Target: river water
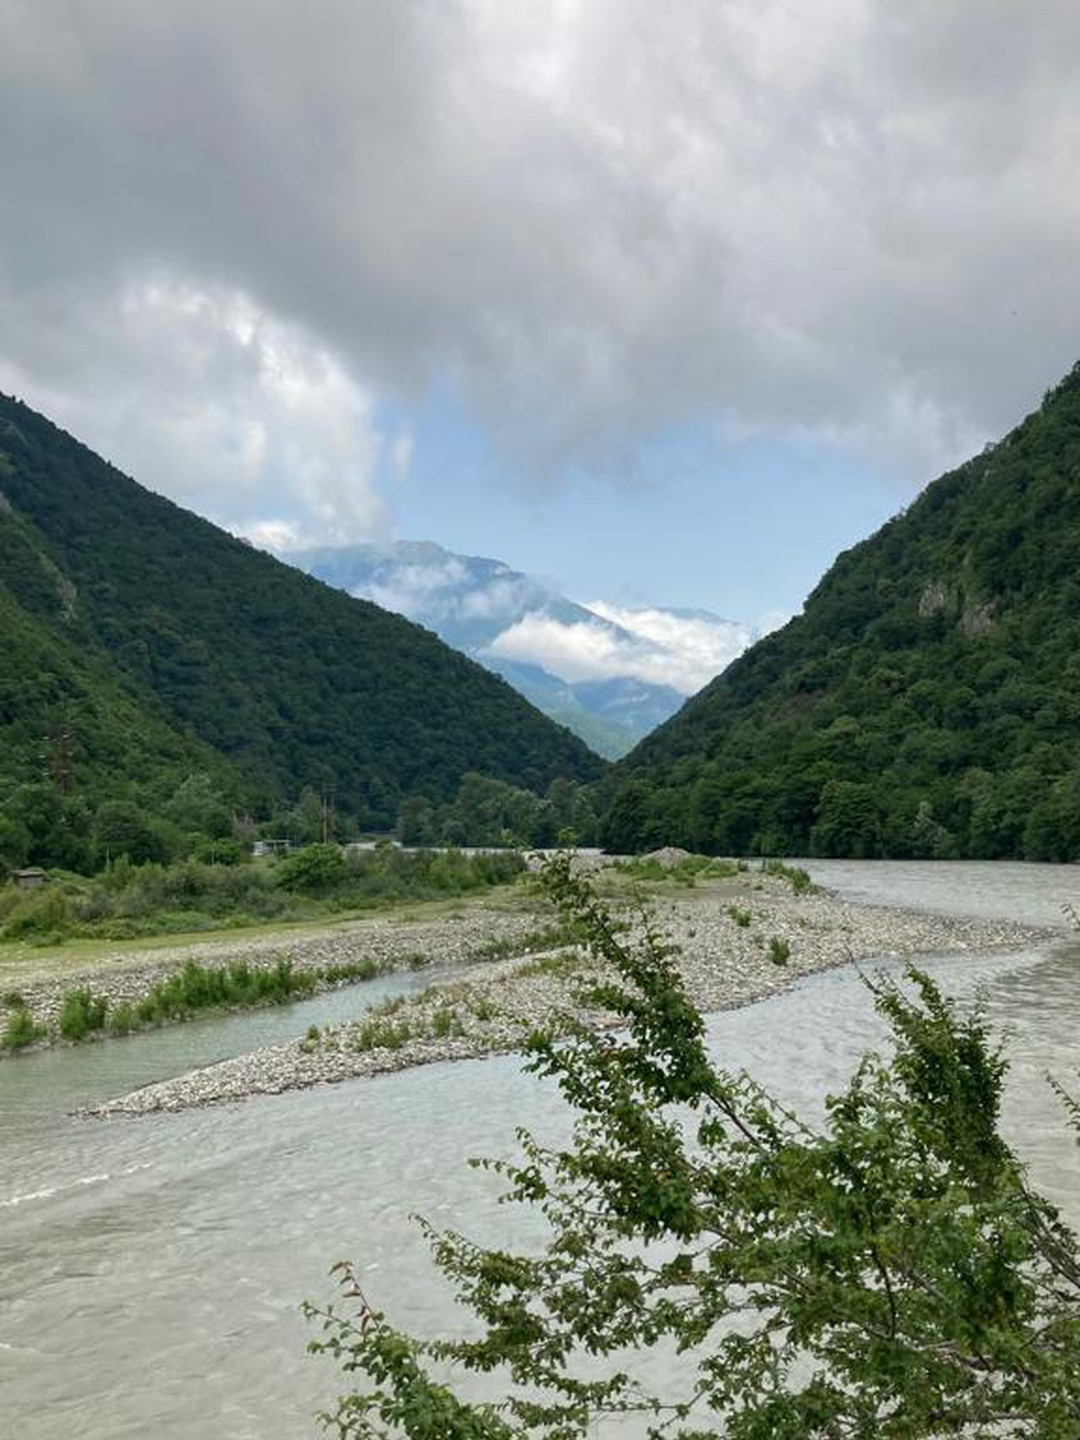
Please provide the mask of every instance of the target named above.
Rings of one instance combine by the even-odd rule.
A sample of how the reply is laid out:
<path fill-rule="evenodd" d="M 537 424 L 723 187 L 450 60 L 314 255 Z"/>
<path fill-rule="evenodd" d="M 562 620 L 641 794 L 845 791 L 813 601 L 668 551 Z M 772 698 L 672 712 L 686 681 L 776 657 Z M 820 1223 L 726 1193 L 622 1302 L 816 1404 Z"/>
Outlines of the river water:
<path fill-rule="evenodd" d="M 568 1119 L 550 1088 L 523 1074 L 513 1056 L 435 1067 L 206 1111 L 99 1122 L 73 1120 L 70 1108 L 302 1030 L 396 989 L 430 982 L 431 974 L 385 979 L 286 1010 L 212 1021 L 113 1044 L 47 1053 L 0 1065 L 0 1412 L 21 1440 L 291 1440 L 320 1434 L 312 1414 L 335 1394 L 338 1378 L 330 1362 L 304 1355 L 312 1332 L 297 1312 L 301 1299 L 331 1300 L 330 1263 L 345 1256 L 356 1260 L 371 1298 L 408 1329 L 444 1331 L 454 1323 L 453 1305 L 428 1259 L 409 1213 L 486 1238 L 528 1236 L 531 1218 L 496 1204 L 497 1184 L 464 1166 L 467 1156 L 513 1154 L 515 1127 L 523 1123 L 548 1140 L 565 1134 Z M 814 877 L 855 899 L 1061 926 L 1061 940 L 1036 951 L 1003 956 L 929 959 L 925 966 L 960 997 L 982 988 L 994 1026 L 1008 1028 L 1012 1067 L 1005 1123 L 1043 1190 L 1080 1221 L 1080 1151 L 1070 1143 L 1042 1076 L 1048 1069 L 1073 1083 L 1080 1060 L 1080 947 L 1061 914 L 1063 902 L 1080 907 L 1080 869 L 970 864 L 810 862 Z M 845 969 L 812 977 L 756 1006 L 711 1017 L 709 1038 L 725 1065 L 747 1068 L 785 1100 L 813 1115 L 827 1090 L 842 1087 L 856 1056 L 882 1036 L 859 977 Z"/>

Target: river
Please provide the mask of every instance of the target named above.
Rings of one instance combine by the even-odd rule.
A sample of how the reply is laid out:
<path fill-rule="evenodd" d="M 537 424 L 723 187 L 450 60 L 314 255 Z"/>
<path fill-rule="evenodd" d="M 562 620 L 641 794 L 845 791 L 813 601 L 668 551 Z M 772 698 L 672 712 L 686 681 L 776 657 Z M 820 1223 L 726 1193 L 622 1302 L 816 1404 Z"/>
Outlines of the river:
<path fill-rule="evenodd" d="M 327 1267 L 341 1257 L 356 1259 L 371 1297 L 410 1329 L 445 1329 L 452 1321 L 451 1303 L 408 1216 L 415 1211 L 488 1239 L 529 1228 L 530 1218 L 496 1205 L 497 1186 L 463 1164 L 471 1154 L 512 1154 L 514 1129 L 523 1122 L 549 1139 L 564 1133 L 567 1119 L 556 1096 L 507 1057 L 420 1069 L 372 1080 L 256 1100 L 241 1106 L 108 1122 L 78 1121 L 70 1108 L 292 1034 L 401 987 L 431 982 L 429 974 L 389 978 L 283 1011 L 215 1020 L 107 1045 L 49 1052 L 0 1065 L 0 1384 L 4 1421 L 21 1440 L 310 1440 L 320 1433 L 311 1416 L 335 1394 L 338 1376 L 329 1362 L 304 1355 L 311 1332 L 298 1313 L 299 1301 L 332 1299 Z M 1080 946 L 1063 927 L 1061 942 L 1034 953 L 930 960 L 926 966 L 954 993 L 969 997 L 981 985 L 995 1027 L 1009 1027 L 1012 1064 L 1006 1123 L 1042 1188 L 1080 1221 L 1080 1151 L 1068 1140 L 1042 1076 L 1048 1069 L 1071 1081 L 1080 1060 Z M 710 1019 L 710 1041 L 727 1066 L 748 1068 L 784 1099 L 812 1113 L 828 1089 L 842 1086 L 855 1056 L 882 1036 L 864 988 L 850 969 L 811 976 L 785 994 Z M 1080 871 L 1076 867 L 868 862 L 810 862 L 815 877 L 853 899 L 1063 926 L 1062 903 L 1080 906 Z"/>

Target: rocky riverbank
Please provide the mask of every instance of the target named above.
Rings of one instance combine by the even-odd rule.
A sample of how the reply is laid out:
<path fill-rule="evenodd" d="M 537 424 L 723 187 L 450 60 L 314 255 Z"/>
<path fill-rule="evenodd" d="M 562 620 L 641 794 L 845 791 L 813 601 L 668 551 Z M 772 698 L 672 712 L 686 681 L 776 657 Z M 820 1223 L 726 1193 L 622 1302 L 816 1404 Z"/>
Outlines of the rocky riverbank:
<path fill-rule="evenodd" d="M 109 1101 L 88 1113 L 111 1116 L 180 1110 L 360 1077 L 427 1063 L 476 1057 L 519 1047 L 530 1030 L 554 1016 L 572 1017 L 598 1027 L 613 1023 L 611 1016 L 584 1005 L 578 992 L 590 966 L 579 953 L 556 945 L 465 970 L 417 995 L 391 1003 L 348 1024 L 216 1064 Z M 691 998 L 704 1011 L 741 1006 L 786 986 L 802 975 L 850 962 L 933 953 L 977 953 L 1020 949 L 1045 941 L 1052 932 L 1003 923 L 981 922 L 850 903 L 828 893 L 795 894 L 782 879 L 758 873 L 703 885 L 658 903 L 664 934 L 682 951 L 678 962 Z M 426 930 L 425 943 L 450 947 L 438 959 L 477 957 L 503 936 L 507 945 L 521 944 L 538 918 L 487 912 L 477 906 L 442 932 Z M 404 949 L 416 941 L 397 935 Z M 384 921 L 390 934 L 399 928 Z"/>
<path fill-rule="evenodd" d="M 297 972 L 319 975 L 332 968 L 370 967 L 373 974 L 438 964 L 464 965 L 522 945 L 537 928 L 536 916 L 528 909 L 514 910 L 483 908 L 479 924 L 476 911 L 468 909 L 435 918 L 410 920 L 376 917 L 312 931 L 283 931 L 273 935 L 224 937 L 178 945 L 158 946 L 141 951 L 128 949 L 113 963 L 84 970 L 70 969 L 61 976 L 20 984 L 19 995 L 36 1022 L 50 1027 L 57 1020 L 65 995 L 81 986 L 108 1000 L 110 1007 L 136 1003 L 190 960 L 210 969 L 241 963 L 268 971 L 284 960 Z"/>

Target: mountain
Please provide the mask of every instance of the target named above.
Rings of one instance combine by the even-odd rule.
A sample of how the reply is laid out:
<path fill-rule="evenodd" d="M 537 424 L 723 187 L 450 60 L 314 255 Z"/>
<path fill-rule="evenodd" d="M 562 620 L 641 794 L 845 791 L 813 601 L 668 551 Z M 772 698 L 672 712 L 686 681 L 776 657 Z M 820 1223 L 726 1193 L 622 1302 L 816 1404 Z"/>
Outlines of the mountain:
<path fill-rule="evenodd" d="M 190 770 L 209 773 L 238 802 L 264 810 L 308 786 L 336 790 L 337 805 L 371 825 L 392 825 L 402 798 L 414 794 L 445 801 L 469 771 L 537 791 L 559 778 L 589 780 L 604 766 L 576 737 L 532 709 L 510 686 L 412 623 L 301 574 L 136 484 L 27 406 L 0 396 L 0 811 L 15 788 L 47 782 L 94 805 L 116 795 L 154 804 Z"/>
<path fill-rule="evenodd" d="M 619 765 L 603 832 L 611 849 L 644 849 L 662 841 L 714 852 L 916 857 L 1080 859 L 1080 365 L 1009 436 L 929 486 L 913 504 L 866 541 L 841 555 L 808 599 L 802 615 L 754 646 Z"/>
<path fill-rule="evenodd" d="M 573 730 L 601 754 L 615 759 L 679 709 L 687 692 L 659 677 L 679 667 L 665 642 L 631 627 L 636 612 L 623 611 L 627 624 L 569 600 L 541 582 L 494 559 L 453 553 L 429 542 L 400 542 L 386 546 L 362 545 L 291 552 L 283 558 L 332 585 L 396 611 L 435 631 L 441 638 L 503 676 L 544 713 Z M 676 630 L 684 620 L 710 626 L 726 647 L 717 669 L 750 641 L 750 631 L 702 611 L 663 610 L 645 612 Z M 578 673 L 592 665 L 604 670 L 600 679 Z M 695 688 L 716 671 L 710 671 L 689 688 Z"/>

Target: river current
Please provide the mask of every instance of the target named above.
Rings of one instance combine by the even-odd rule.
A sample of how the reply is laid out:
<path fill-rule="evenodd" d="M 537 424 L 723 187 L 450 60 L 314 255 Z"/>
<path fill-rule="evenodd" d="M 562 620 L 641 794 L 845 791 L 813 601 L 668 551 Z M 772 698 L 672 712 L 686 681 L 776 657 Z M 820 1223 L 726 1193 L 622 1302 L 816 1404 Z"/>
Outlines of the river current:
<path fill-rule="evenodd" d="M 209 1021 L 111 1044 L 30 1056 L 0 1065 L 0 1413 L 21 1440 L 309 1440 L 320 1433 L 312 1416 L 339 1388 L 331 1363 L 304 1355 L 312 1331 L 298 1313 L 301 1299 L 332 1300 L 328 1267 L 339 1258 L 355 1259 L 370 1297 L 408 1329 L 444 1331 L 455 1323 L 452 1305 L 410 1217 L 412 1211 L 487 1239 L 528 1233 L 530 1217 L 496 1204 L 497 1184 L 465 1166 L 467 1156 L 513 1154 L 515 1126 L 525 1124 L 546 1139 L 566 1133 L 567 1118 L 556 1095 L 507 1057 L 435 1067 L 204 1111 L 96 1123 L 70 1118 L 73 1107 L 290 1035 L 399 989 L 430 982 L 429 975 L 393 977 L 281 1011 Z M 1080 946 L 1061 911 L 1066 902 L 1080 909 L 1080 871 L 1076 867 L 882 862 L 809 862 L 814 877 L 852 899 L 1060 927 L 1061 940 L 1025 953 L 928 959 L 924 966 L 961 998 L 982 990 L 994 1028 L 1007 1031 L 1011 1070 L 1005 1123 L 1040 1187 L 1080 1222 L 1080 1151 L 1069 1139 L 1043 1077 L 1048 1069 L 1079 1090 Z M 849 968 L 810 977 L 782 995 L 710 1018 L 710 1042 L 726 1066 L 748 1069 L 782 1098 L 813 1116 L 826 1092 L 843 1086 L 856 1056 L 883 1036 L 864 987 Z"/>

